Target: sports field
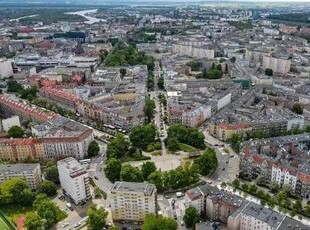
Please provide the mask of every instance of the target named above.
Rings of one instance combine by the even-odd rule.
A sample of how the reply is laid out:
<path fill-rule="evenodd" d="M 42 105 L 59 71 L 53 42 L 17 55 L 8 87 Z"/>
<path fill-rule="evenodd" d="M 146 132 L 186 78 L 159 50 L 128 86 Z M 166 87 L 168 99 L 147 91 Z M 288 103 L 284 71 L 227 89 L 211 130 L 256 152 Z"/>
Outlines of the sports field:
<path fill-rule="evenodd" d="M 0 214 L 0 229 L 3 230 L 11 230 L 11 229 L 2 218 Z"/>

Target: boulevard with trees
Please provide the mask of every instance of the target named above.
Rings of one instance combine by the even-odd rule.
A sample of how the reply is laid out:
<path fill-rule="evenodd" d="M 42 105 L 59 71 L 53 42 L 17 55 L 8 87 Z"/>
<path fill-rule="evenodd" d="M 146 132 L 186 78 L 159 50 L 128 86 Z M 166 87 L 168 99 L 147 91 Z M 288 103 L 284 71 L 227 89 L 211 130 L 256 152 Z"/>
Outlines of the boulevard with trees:
<path fill-rule="evenodd" d="M 282 186 L 282 188 L 277 184 L 273 181 L 268 185 L 269 191 L 265 189 L 259 187 L 254 183 L 242 182 L 238 179 L 235 179 L 231 184 L 234 190 L 238 189 L 242 191 L 246 194 L 249 194 L 258 197 L 261 201 L 261 205 L 268 205 L 271 209 L 276 207 L 285 214 L 287 213 L 294 218 L 297 214 L 305 216 L 309 218 L 310 216 L 310 204 L 303 205 L 300 199 L 295 197 L 291 192 L 291 189 L 287 186 Z M 262 183 L 257 182 L 258 185 Z"/>

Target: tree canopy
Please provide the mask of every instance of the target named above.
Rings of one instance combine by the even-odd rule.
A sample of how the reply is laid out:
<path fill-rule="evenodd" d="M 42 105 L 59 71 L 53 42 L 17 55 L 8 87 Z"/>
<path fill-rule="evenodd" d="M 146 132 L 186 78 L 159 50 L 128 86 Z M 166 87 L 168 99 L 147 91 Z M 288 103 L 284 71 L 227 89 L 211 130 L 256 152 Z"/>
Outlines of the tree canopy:
<path fill-rule="evenodd" d="M 113 158 L 112 158 L 108 160 L 105 168 L 104 169 L 105 174 L 108 179 L 112 182 L 114 182 L 120 180 L 120 176 L 122 167 L 121 161 L 117 159 Z"/>
<path fill-rule="evenodd" d="M 145 218 L 144 222 L 142 226 L 142 230 L 177 230 L 178 226 L 177 222 L 174 219 L 160 216 L 157 216 L 153 214 L 147 214 Z"/>
<path fill-rule="evenodd" d="M 122 134 L 117 134 L 115 138 L 112 140 L 110 142 L 107 146 L 107 157 L 110 158 L 117 158 L 117 159 L 121 158 L 125 156 L 129 149 L 130 144 L 129 143 Z"/>
<path fill-rule="evenodd" d="M 274 75 L 273 74 L 273 70 L 269 68 L 266 68 L 265 71 L 265 75 L 270 76 Z"/>
<path fill-rule="evenodd" d="M 147 120 L 147 123 L 150 123 L 152 120 L 154 116 L 155 101 L 149 98 L 147 98 L 145 102 L 144 112 Z"/>
<path fill-rule="evenodd" d="M 13 138 L 22 138 L 24 135 L 25 134 L 23 129 L 19 126 L 13 125 L 15 126 L 10 127 L 10 129 L 8 131 L 8 135 Z"/>
<path fill-rule="evenodd" d="M 90 205 L 90 206 L 87 211 L 87 215 L 88 217 L 86 221 L 87 226 L 89 230 L 102 230 L 106 223 L 106 219 L 108 215 L 108 212 L 102 207 L 98 208 L 94 205 Z"/>
<path fill-rule="evenodd" d="M 188 207 L 185 211 L 185 215 L 183 216 L 183 220 L 186 226 L 186 227 L 191 228 L 193 228 L 194 227 L 196 223 L 198 223 L 200 219 L 199 214 L 196 208 L 192 206 Z"/>
<path fill-rule="evenodd" d="M 126 164 L 122 166 L 120 176 L 122 181 L 131 182 L 143 182 L 144 180 L 141 172 L 139 168 L 137 167 L 135 167 L 129 164 Z"/>
<path fill-rule="evenodd" d="M 129 136 L 133 146 L 144 149 L 151 143 L 155 141 L 156 133 L 156 129 L 154 125 L 150 125 L 141 125 L 133 127 Z"/>
<path fill-rule="evenodd" d="M 100 150 L 100 148 L 98 144 L 94 139 L 93 141 L 91 141 L 88 147 L 88 148 L 87 152 L 89 157 L 92 157 L 97 156 Z"/>
<path fill-rule="evenodd" d="M 38 189 L 38 192 L 41 193 L 46 194 L 48 196 L 53 196 L 57 194 L 57 188 L 54 182 L 48 180 L 44 180 L 40 185 Z"/>
<path fill-rule="evenodd" d="M 28 213 L 26 218 L 25 221 L 24 225 L 27 229 L 32 230 L 40 230 L 44 229 L 44 220 L 35 212 L 31 212 L 29 213 Z"/>
<path fill-rule="evenodd" d="M 152 173 L 156 171 L 156 167 L 154 162 L 148 161 L 146 162 L 144 162 L 141 167 L 141 172 L 144 179 L 145 180 L 147 180 L 148 176 Z"/>
<path fill-rule="evenodd" d="M 298 114 L 303 114 L 303 108 L 301 104 L 299 103 L 295 103 L 293 106 L 292 111 Z"/>
<path fill-rule="evenodd" d="M 33 202 L 34 196 L 34 195 L 29 188 L 27 183 L 24 179 L 20 178 L 12 178 L 7 180 L 6 180 L 1 184 L 0 185 L 0 204 L 6 205 L 15 204 L 29 205 Z"/>
<path fill-rule="evenodd" d="M 194 128 L 187 128 L 181 125 L 171 125 L 168 129 L 168 139 L 172 138 L 176 138 L 179 142 L 187 144 L 192 146 L 195 147 L 203 149 L 205 148 L 204 137 L 203 133 L 199 132 L 198 129 Z"/>
<path fill-rule="evenodd" d="M 46 167 L 45 172 L 45 179 L 53 182 L 57 184 L 61 183 L 60 182 L 59 179 L 59 175 L 57 166 L 55 165 L 51 165 L 50 167 Z"/>
<path fill-rule="evenodd" d="M 206 152 L 205 152 L 200 156 L 196 162 L 198 164 L 199 168 L 200 174 L 205 175 L 207 175 L 213 172 L 217 168 L 218 162 L 216 155 L 215 150 L 211 148 L 208 148 Z"/>

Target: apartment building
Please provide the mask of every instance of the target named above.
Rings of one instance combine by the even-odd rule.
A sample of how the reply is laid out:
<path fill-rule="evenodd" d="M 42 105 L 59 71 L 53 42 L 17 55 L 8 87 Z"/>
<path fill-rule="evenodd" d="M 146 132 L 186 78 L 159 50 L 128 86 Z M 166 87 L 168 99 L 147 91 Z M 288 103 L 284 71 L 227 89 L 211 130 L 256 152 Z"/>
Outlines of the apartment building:
<path fill-rule="evenodd" d="M 76 204 L 78 204 L 83 201 L 91 197 L 90 189 L 89 178 L 88 174 L 84 167 L 75 159 L 71 157 L 63 159 L 57 162 L 58 172 L 59 170 L 59 177 L 61 186 L 67 195 L 72 198 L 73 202 Z"/>
<path fill-rule="evenodd" d="M 21 119 L 26 120 L 30 120 L 40 122 L 45 122 L 51 119 L 59 116 L 59 115 L 52 112 L 33 107 L 19 102 L 15 100 L 9 98 L 5 96 L 1 95 L 0 98 L 0 113 L 4 116 L 9 117 L 13 115 L 18 115 Z"/>
<path fill-rule="evenodd" d="M 94 138 L 93 131 L 92 129 L 64 117 L 56 117 L 58 118 L 51 119 L 43 124 L 32 127 L 32 133 L 36 138 L 18 138 L 10 139 L 4 138 L 0 139 L 0 159 L 21 161 L 28 158 L 40 160 L 53 159 L 60 157 L 73 157 L 79 159 L 83 159 L 86 154 L 87 156 L 87 150 L 90 143 Z"/>
<path fill-rule="evenodd" d="M 185 55 L 197 58 L 201 58 L 214 59 L 215 55 L 214 49 L 204 45 L 200 46 L 198 46 L 190 44 L 182 43 L 183 42 L 177 44 L 173 44 L 172 47 L 172 52 L 175 53 L 182 55 Z"/>
<path fill-rule="evenodd" d="M 111 205 L 112 215 L 114 220 L 144 221 L 145 215 L 151 213 L 156 214 L 157 196 L 157 190 L 155 186 L 151 184 L 144 183 L 124 182 L 115 182 L 110 191 L 109 195 L 111 199 Z"/>
<path fill-rule="evenodd" d="M 272 69 L 274 73 L 283 73 L 281 74 L 287 73 L 290 71 L 291 63 L 291 59 L 286 58 L 288 57 L 272 56 L 264 56 L 263 59 L 262 63 L 262 67 L 265 69 L 268 68 Z"/>
<path fill-rule="evenodd" d="M 211 222 L 204 223 L 200 223 L 195 226 L 195 229 L 218 229 L 217 224 L 217 220 L 223 223 L 227 223 L 227 229 L 232 230 L 277 230 L 292 229 L 305 230 L 310 228 L 304 225 L 300 222 L 277 212 L 273 210 L 242 198 L 233 194 L 233 193 L 221 190 L 214 186 L 205 185 L 185 191 L 185 206 L 187 207 L 191 206 L 196 208 L 200 214 L 204 215 L 205 214 Z"/>
<path fill-rule="evenodd" d="M 26 180 L 30 189 L 35 190 L 37 189 L 42 181 L 42 178 L 40 164 L 0 164 L 0 184 L 6 180 L 13 178 L 21 178 Z"/>
<path fill-rule="evenodd" d="M 278 230 L 291 229 L 306 230 L 310 228 L 307 226 L 298 221 L 291 218 L 275 211 L 269 208 L 267 208 L 253 202 L 248 202 L 244 208 L 238 210 L 228 217 L 227 226 L 229 230 Z"/>
<path fill-rule="evenodd" d="M 13 116 L 11 117 L 6 119 L 2 119 L 2 124 L 3 130 L 7 132 L 12 126 L 21 126 L 20 121 L 18 116 Z"/>
<path fill-rule="evenodd" d="M 40 95 L 41 96 L 46 99 L 52 103 L 55 103 L 60 106 L 64 108 L 72 111 L 75 112 L 80 100 L 79 99 L 78 97 L 72 94 L 61 89 L 54 88 L 50 87 L 41 87 L 39 91 Z"/>
<path fill-rule="evenodd" d="M 240 165 L 240 169 L 245 176 L 250 179 L 254 179 L 260 176 L 269 181 L 273 181 L 280 186 L 284 185 L 289 186 L 294 194 L 303 198 L 308 199 L 310 198 L 310 159 L 308 155 L 309 150 L 310 138 L 310 134 L 301 134 L 301 135 L 278 137 L 246 142 L 241 152 Z"/>
<path fill-rule="evenodd" d="M 0 79 L 7 78 L 13 76 L 13 74 L 12 61 L 5 58 L 0 58 Z"/>

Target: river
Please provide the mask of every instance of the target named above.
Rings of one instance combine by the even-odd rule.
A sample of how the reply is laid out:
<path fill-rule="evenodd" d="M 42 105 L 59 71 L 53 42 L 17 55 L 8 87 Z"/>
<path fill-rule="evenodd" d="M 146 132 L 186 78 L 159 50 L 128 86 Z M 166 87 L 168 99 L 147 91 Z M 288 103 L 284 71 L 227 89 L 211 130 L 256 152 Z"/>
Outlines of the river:
<path fill-rule="evenodd" d="M 98 12 L 97 11 L 97 9 L 92 9 L 94 10 L 85 10 L 73 12 L 69 12 L 65 14 L 78 15 L 79 15 L 85 18 L 86 19 L 88 20 L 84 22 L 88 24 L 93 24 L 99 22 L 106 22 L 106 20 L 104 19 L 100 19 L 93 17 L 87 15 L 87 14 L 92 13 Z"/>
<path fill-rule="evenodd" d="M 38 14 L 34 15 L 32 15 L 20 17 L 15 19 L 10 19 L 11 23 L 13 21 L 17 21 L 17 23 L 20 19 L 29 18 L 30 18 L 38 16 Z"/>

